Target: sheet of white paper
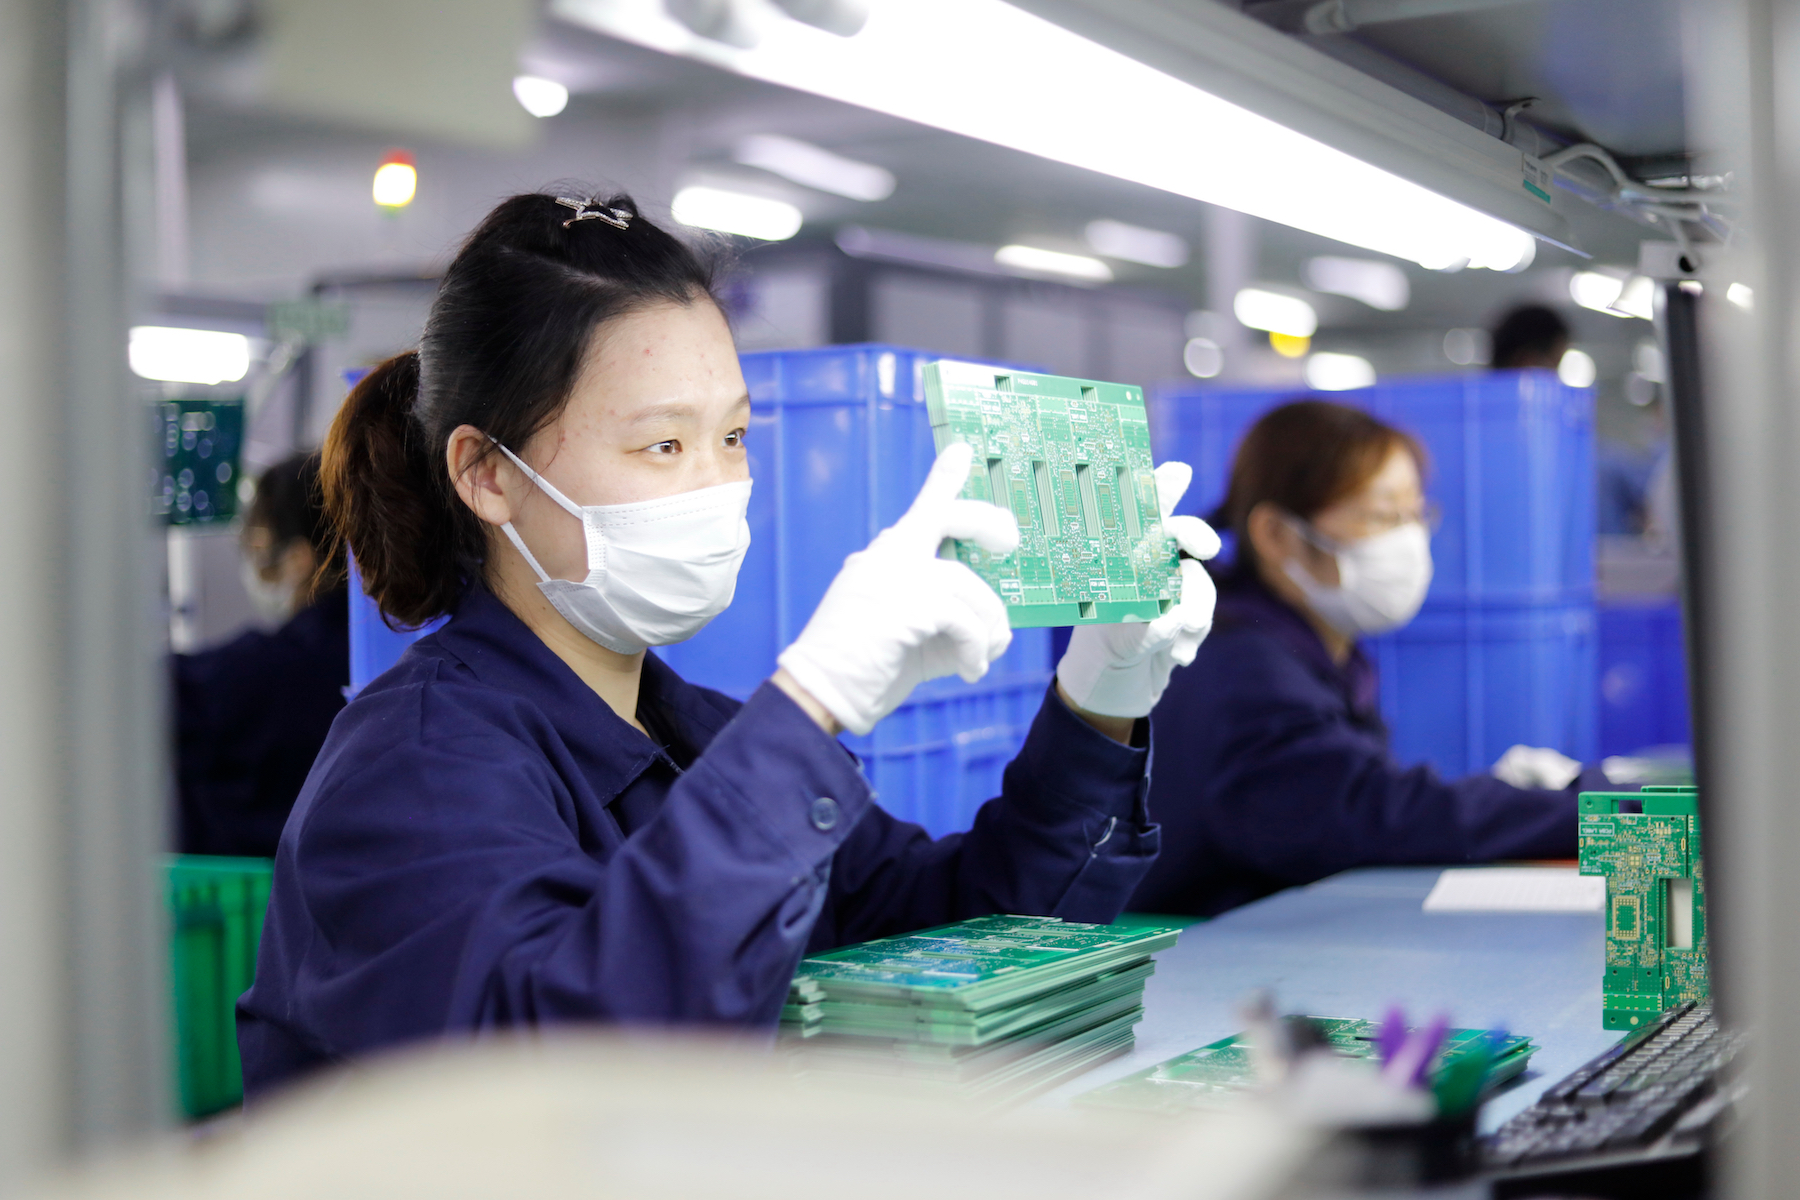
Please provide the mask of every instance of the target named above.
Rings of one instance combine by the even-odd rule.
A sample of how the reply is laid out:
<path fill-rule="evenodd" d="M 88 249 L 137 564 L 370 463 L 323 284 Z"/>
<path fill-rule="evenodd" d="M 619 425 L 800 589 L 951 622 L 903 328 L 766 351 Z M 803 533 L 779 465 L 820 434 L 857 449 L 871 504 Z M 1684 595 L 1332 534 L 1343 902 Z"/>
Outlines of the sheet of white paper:
<path fill-rule="evenodd" d="M 1422 905 L 1425 912 L 1602 912 L 1605 904 L 1605 878 L 1579 875 L 1573 867 L 1493 867 L 1444 870 Z"/>

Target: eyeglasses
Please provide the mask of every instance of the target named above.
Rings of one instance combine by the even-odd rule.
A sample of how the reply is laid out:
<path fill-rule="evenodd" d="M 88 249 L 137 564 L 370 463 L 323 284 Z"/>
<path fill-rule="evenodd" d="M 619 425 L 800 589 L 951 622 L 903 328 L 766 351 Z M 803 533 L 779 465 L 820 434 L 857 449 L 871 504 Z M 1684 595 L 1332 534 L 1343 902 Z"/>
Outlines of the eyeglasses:
<path fill-rule="evenodd" d="M 1351 510 L 1347 515 L 1361 527 L 1364 537 L 1378 536 L 1415 522 L 1425 525 L 1429 533 L 1435 534 L 1442 525 L 1442 509 L 1434 502 L 1427 502 L 1418 508 L 1410 510 L 1389 509 Z"/>
<path fill-rule="evenodd" d="M 1347 540 L 1358 541 L 1383 535 L 1413 523 L 1425 525 L 1428 534 L 1435 534 L 1442 524 L 1442 510 L 1435 502 L 1428 502 L 1418 509 L 1406 511 L 1392 509 L 1380 510 L 1349 510 L 1345 515 L 1358 526 L 1358 532 Z M 1287 521 L 1308 543 L 1325 552 L 1335 554 L 1344 548 L 1342 541 L 1325 536 L 1309 521 L 1289 514 Z"/>

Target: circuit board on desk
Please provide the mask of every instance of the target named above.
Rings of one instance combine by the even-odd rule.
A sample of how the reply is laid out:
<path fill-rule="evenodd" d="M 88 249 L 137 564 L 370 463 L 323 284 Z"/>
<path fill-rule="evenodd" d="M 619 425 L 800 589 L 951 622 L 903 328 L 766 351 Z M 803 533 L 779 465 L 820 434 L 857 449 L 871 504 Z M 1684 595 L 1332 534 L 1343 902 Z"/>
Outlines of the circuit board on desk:
<path fill-rule="evenodd" d="M 1019 523 L 1022 543 L 1014 554 L 993 556 L 971 543 L 955 542 L 957 557 L 981 575 L 1006 602 L 1012 627 L 1064 626 L 1154 620 L 1180 600 L 1177 547 L 1164 533 L 1154 479 L 1147 419 L 1142 390 L 1128 385 L 1024 373 L 946 360 L 926 366 L 925 391 L 936 448 L 964 441 L 975 449 L 974 467 L 963 495 L 1008 507 Z"/>
<path fill-rule="evenodd" d="M 1080 1097 L 1080 1103 L 1167 1113 L 1177 1113 L 1227 1104 L 1257 1084 L 1248 1035 L 1240 1032 L 1092 1090 Z M 1330 1047 L 1343 1057 L 1373 1060 L 1379 1025 L 1367 1020 L 1335 1018 L 1307 1018 L 1323 1032 Z M 1529 1037 L 1507 1036 L 1494 1048 L 1481 1087 L 1490 1089 L 1521 1074 L 1537 1048 Z M 1434 1080 L 1460 1058 L 1475 1053 L 1487 1053 L 1492 1034 L 1487 1030 L 1455 1029 L 1447 1031 L 1432 1072 Z"/>
<path fill-rule="evenodd" d="M 1697 793 L 1691 786 L 1646 787 L 1641 793 L 1583 793 L 1580 797 L 1580 871 L 1606 878 L 1606 929 L 1602 1017 L 1606 1029 L 1629 1030 L 1650 1024 L 1658 1015 L 1686 1001 L 1706 999 L 1710 993 L 1706 940 L 1705 887 Z"/>
<path fill-rule="evenodd" d="M 1106 925 L 1071 922 L 1049 917 L 994 915 L 892 937 L 878 939 L 811 956 L 800 963 L 790 989 L 789 1006 L 811 1005 L 826 1001 L 873 1001 L 977 1012 L 993 1010 L 1096 977 L 1117 967 L 1134 966 L 1175 943 L 1179 928 L 1150 925 Z"/>

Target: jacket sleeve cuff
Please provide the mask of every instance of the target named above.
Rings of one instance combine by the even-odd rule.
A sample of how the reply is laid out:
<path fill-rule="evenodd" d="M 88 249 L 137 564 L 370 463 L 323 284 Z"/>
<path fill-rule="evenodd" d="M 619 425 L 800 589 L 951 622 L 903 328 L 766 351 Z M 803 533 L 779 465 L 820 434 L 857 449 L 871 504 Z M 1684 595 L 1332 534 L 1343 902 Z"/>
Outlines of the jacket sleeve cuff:
<path fill-rule="evenodd" d="M 709 772 L 758 816 L 766 835 L 801 861 L 813 866 L 830 858 L 871 805 L 874 796 L 854 757 L 777 687 L 765 681 L 709 746 L 692 769 Z"/>
<path fill-rule="evenodd" d="M 1147 808 L 1149 750 L 1142 745 L 1123 745 L 1086 723 L 1065 704 L 1052 684 L 1019 752 L 1008 771 L 1022 771 L 1029 784 L 1026 793 L 1112 817 L 1142 829 L 1150 826 Z"/>

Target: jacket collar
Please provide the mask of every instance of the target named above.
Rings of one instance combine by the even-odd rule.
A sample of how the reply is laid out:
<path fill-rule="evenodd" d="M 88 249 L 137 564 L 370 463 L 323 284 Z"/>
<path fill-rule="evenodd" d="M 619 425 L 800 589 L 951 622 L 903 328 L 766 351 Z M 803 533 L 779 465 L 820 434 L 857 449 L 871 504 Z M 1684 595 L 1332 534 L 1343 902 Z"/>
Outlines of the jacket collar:
<path fill-rule="evenodd" d="M 486 587 L 477 582 L 468 588 L 454 615 L 435 635 L 440 647 L 483 684 L 518 696 L 545 716 L 597 794 L 608 803 L 658 759 L 668 757 L 660 746 L 619 716 Z M 652 711 L 679 747 L 677 756 L 688 760 L 706 747 L 734 714 L 729 703 L 688 683 L 650 652 L 645 658 L 640 686 L 639 712 Z"/>
<path fill-rule="evenodd" d="M 1341 666 L 1333 660 L 1318 633 L 1302 614 L 1276 595 L 1250 569 L 1233 567 L 1220 577 L 1216 619 L 1221 627 L 1249 626 L 1276 638 L 1286 649 L 1305 664 L 1310 671 L 1342 695 L 1352 714 L 1360 719 L 1378 718 L 1378 676 L 1360 641 L 1353 643 L 1349 656 Z"/>

